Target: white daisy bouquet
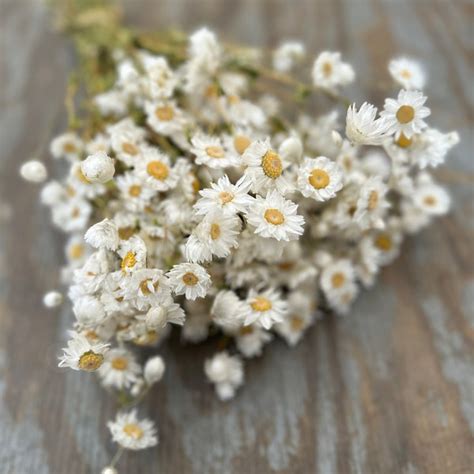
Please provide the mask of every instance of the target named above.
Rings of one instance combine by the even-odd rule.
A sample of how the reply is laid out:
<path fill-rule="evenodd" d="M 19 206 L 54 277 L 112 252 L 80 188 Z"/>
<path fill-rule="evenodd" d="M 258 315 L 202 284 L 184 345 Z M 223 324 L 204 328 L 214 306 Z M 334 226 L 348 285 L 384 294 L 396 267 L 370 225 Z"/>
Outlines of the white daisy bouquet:
<path fill-rule="evenodd" d="M 53 223 L 69 235 L 66 247 L 67 264 L 61 274 L 76 319 L 59 366 L 96 373 L 103 386 L 117 393 L 122 409 L 109 425 L 113 440 L 125 449 L 142 449 L 158 443 L 153 422 L 139 419 L 134 407 L 164 374 L 165 366 L 158 348 L 177 325 L 183 342 L 197 343 L 213 337 L 221 349 L 203 364 L 203 371 L 222 400 L 231 399 L 244 380 L 242 360 L 260 356 L 265 345 L 278 335 L 293 347 L 322 313 L 348 314 L 360 288 L 372 286 L 380 269 L 397 257 L 403 238 L 427 226 L 434 217 L 448 212 L 450 198 L 429 172 L 441 164 L 458 138 L 456 132 L 442 133 L 428 124 L 429 109 L 423 92 L 425 72 L 418 62 L 403 58 L 390 61 L 388 72 L 401 89 L 385 100 L 382 111 L 366 102 L 358 106 L 342 96 L 343 88 L 356 79 L 353 67 L 337 52 L 321 52 L 307 69 L 305 45 L 286 41 L 271 53 L 222 43 L 206 27 L 187 37 L 178 33 L 142 33 L 120 27 L 118 12 L 108 4 L 92 2 L 57 2 L 63 28 L 72 34 L 79 53 L 79 68 L 70 81 L 67 100 L 69 116 L 68 131 L 52 140 L 50 151 L 54 159 L 67 161 L 70 170 L 62 180 L 49 180 L 41 190 L 41 201 L 51 209 Z M 35 161 L 24 164 L 20 172 L 27 179 L 41 183 L 47 178 L 44 164 Z M 45 295 L 46 306 L 58 306 L 63 298 L 56 290 Z M 145 345 L 156 349 L 156 355 L 143 361 L 139 349 Z M 76 111 L 75 90 L 84 85 L 81 112 Z M 118 456 L 104 472 L 113 473 Z"/>

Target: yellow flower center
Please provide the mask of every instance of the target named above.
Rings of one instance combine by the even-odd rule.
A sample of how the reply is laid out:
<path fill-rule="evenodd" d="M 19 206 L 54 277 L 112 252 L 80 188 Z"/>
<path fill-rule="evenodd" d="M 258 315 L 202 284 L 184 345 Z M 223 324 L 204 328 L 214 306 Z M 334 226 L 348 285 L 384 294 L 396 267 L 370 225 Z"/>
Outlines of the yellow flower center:
<path fill-rule="evenodd" d="M 266 176 L 272 179 L 278 178 L 282 173 L 283 169 L 282 162 L 278 154 L 274 150 L 270 150 L 265 153 L 262 159 L 261 165 Z"/>
<path fill-rule="evenodd" d="M 205 148 L 207 155 L 213 158 L 223 158 L 225 154 L 223 148 L 219 146 L 209 146 Z"/>
<path fill-rule="evenodd" d="M 377 192 L 375 191 L 371 191 L 370 195 L 369 193 L 368 205 L 368 209 L 372 211 L 373 210 L 376 208 L 379 201 L 379 196 Z"/>
<path fill-rule="evenodd" d="M 121 356 L 114 358 L 111 363 L 112 368 L 119 371 L 123 371 L 127 369 L 128 365 L 128 360 L 124 357 L 119 357 Z"/>
<path fill-rule="evenodd" d="M 423 200 L 425 204 L 425 205 L 430 206 L 434 206 L 437 202 L 436 198 L 434 196 L 430 195 L 428 196 L 426 196 Z"/>
<path fill-rule="evenodd" d="M 135 253 L 131 251 L 129 251 L 123 258 L 121 264 L 121 268 L 124 272 L 127 268 L 133 268 L 137 262 Z"/>
<path fill-rule="evenodd" d="M 138 197 L 141 193 L 141 192 L 142 189 L 140 185 L 133 185 L 129 187 L 129 195 L 133 197 Z"/>
<path fill-rule="evenodd" d="M 322 67 L 323 76 L 328 77 L 332 74 L 333 70 L 333 65 L 329 62 L 325 62 Z"/>
<path fill-rule="evenodd" d="M 412 145 L 413 141 L 413 138 L 410 138 L 406 137 L 402 132 L 396 142 L 396 144 L 401 148 L 407 148 Z"/>
<path fill-rule="evenodd" d="M 219 93 L 219 89 L 217 85 L 215 84 L 210 84 L 206 89 L 204 95 L 209 99 L 218 97 Z"/>
<path fill-rule="evenodd" d="M 152 279 L 147 279 L 143 281 L 142 281 L 139 286 L 141 291 L 144 295 L 148 295 L 151 294 L 148 284 L 151 280 Z M 159 283 L 157 280 L 153 285 L 156 291 L 159 287 Z"/>
<path fill-rule="evenodd" d="M 381 234 L 379 235 L 378 235 L 374 242 L 376 247 L 381 250 L 384 251 L 388 251 L 392 248 L 393 244 L 391 237 L 387 234 Z"/>
<path fill-rule="evenodd" d="M 132 143 L 128 142 L 124 142 L 122 145 L 122 150 L 126 153 L 133 156 L 137 155 L 139 152 L 139 150 L 137 146 Z"/>
<path fill-rule="evenodd" d="M 127 240 L 135 233 L 135 229 L 132 227 L 123 227 L 118 229 L 119 238 L 122 240 Z"/>
<path fill-rule="evenodd" d="M 302 330 L 304 326 L 304 319 L 297 315 L 293 315 L 290 320 L 290 327 L 293 331 L 297 332 Z"/>
<path fill-rule="evenodd" d="M 234 105 L 240 102 L 240 97 L 237 95 L 233 94 L 228 96 L 228 100 L 231 105 Z"/>
<path fill-rule="evenodd" d="M 184 274 L 182 278 L 183 283 L 188 286 L 195 286 L 198 282 L 199 280 L 195 274 L 191 272 L 188 272 Z"/>
<path fill-rule="evenodd" d="M 214 222 L 211 226 L 210 231 L 210 235 L 213 240 L 215 240 L 219 238 L 221 234 L 221 230 L 219 225 L 215 223 Z"/>
<path fill-rule="evenodd" d="M 234 137 L 233 144 L 236 151 L 241 155 L 243 154 L 250 144 L 251 142 L 249 138 L 245 136 L 242 135 L 238 135 Z"/>
<path fill-rule="evenodd" d="M 84 334 L 87 339 L 92 341 L 96 341 L 100 338 L 99 337 L 96 331 L 89 329 Z"/>
<path fill-rule="evenodd" d="M 82 244 L 76 243 L 77 244 L 72 244 L 69 249 L 69 255 L 71 259 L 78 259 L 82 257 L 84 253 L 84 247 Z"/>
<path fill-rule="evenodd" d="M 147 170 L 148 174 L 158 180 L 163 181 L 168 177 L 169 173 L 169 169 L 167 165 L 159 161 L 150 161 L 147 166 Z"/>
<path fill-rule="evenodd" d="M 220 198 L 222 204 L 226 204 L 232 201 L 234 197 L 232 193 L 226 192 L 224 191 L 219 194 L 219 198 Z"/>
<path fill-rule="evenodd" d="M 269 310 L 272 308 L 272 304 L 270 300 L 264 297 L 258 296 L 252 301 L 251 306 L 254 311 L 260 312 L 264 312 Z"/>
<path fill-rule="evenodd" d="M 344 284 L 346 280 L 346 278 L 344 274 L 340 272 L 336 272 L 338 273 L 333 274 L 331 280 L 332 286 L 337 289 L 342 287 Z"/>
<path fill-rule="evenodd" d="M 128 423 L 130 424 L 126 424 L 123 428 L 123 432 L 128 436 L 136 440 L 137 440 L 141 439 L 144 435 L 144 431 L 137 424 L 133 423 Z"/>
<path fill-rule="evenodd" d="M 264 214 L 264 217 L 266 221 L 273 225 L 280 225 L 284 223 L 285 219 L 283 214 L 277 209 L 267 209 Z"/>
<path fill-rule="evenodd" d="M 410 122 L 414 119 L 415 115 L 415 111 L 413 107 L 409 105 L 402 105 L 398 110 L 396 114 L 396 117 L 398 121 L 402 124 L 406 124 Z"/>
<path fill-rule="evenodd" d="M 285 271 L 290 271 L 295 266 L 295 262 L 289 261 L 285 261 L 287 262 L 281 262 L 277 265 L 280 270 Z"/>
<path fill-rule="evenodd" d="M 76 146 L 73 143 L 69 142 L 65 142 L 63 146 L 63 151 L 66 153 L 75 153 L 77 150 Z"/>
<path fill-rule="evenodd" d="M 402 70 L 400 74 L 401 76 L 402 77 L 406 79 L 410 79 L 412 76 L 411 72 L 409 70 L 405 69 L 403 70 Z"/>
<path fill-rule="evenodd" d="M 160 335 L 157 331 L 151 330 L 145 334 L 141 335 L 133 340 L 133 341 L 136 345 L 143 346 L 150 346 L 154 345 L 158 342 Z"/>
<path fill-rule="evenodd" d="M 308 178 L 309 183 L 316 189 L 321 189 L 325 188 L 329 185 L 330 181 L 330 178 L 328 173 L 324 170 L 315 168 L 311 172 Z"/>
<path fill-rule="evenodd" d="M 88 351 L 81 355 L 79 359 L 78 365 L 81 370 L 88 371 L 94 371 L 98 369 L 102 364 L 104 358 L 102 354 L 97 354 L 92 351 Z"/>
<path fill-rule="evenodd" d="M 244 326 L 240 328 L 239 333 L 242 336 L 244 336 L 252 334 L 254 332 L 254 328 L 253 327 L 249 325 L 250 326 Z"/>
<path fill-rule="evenodd" d="M 196 193 L 197 194 L 201 188 L 199 179 L 194 175 L 193 176 L 192 186 L 194 193 Z"/>
<path fill-rule="evenodd" d="M 155 116 L 161 121 L 171 121 L 174 117 L 174 111 L 172 107 L 170 106 L 162 106 L 155 109 Z"/>

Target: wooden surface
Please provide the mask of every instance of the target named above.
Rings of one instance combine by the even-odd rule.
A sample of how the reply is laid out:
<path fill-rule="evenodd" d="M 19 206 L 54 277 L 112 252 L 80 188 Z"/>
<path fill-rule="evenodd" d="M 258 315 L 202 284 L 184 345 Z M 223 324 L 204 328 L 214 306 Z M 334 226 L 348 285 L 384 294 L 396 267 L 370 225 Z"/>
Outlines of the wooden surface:
<path fill-rule="evenodd" d="M 472 82 L 473 3 L 461 0 L 411 0 L 403 1 L 349 0 L 160 0 L 137 0 L 126 3 L 128 22 L 149 27 L 176 25 L 188 30 L 208 23 L 228 39 L 269 46 L 280 38 L 302 38 L 313 53 L 325 48 L 341 49 L 363 79 L 351 92 L 356 100 L 367 96 L 371 80 L 386 79 L 385 65 L 391 56 L 402 52 L 419 57 L 428 64 L 431 79 L 427 89 L 434 124 L 445 130 L 459 129 L 463 143 L 455 149 L 442 176 L 453 194 L 454 212 L 404 245 L 402 258 L 383 272 L 379 285 L 361 295 L 350 317 L 323 319 L 294 351 L 279 341 L 268 346 L 263 357 L 246 364 L 246 384 L 232 404 L 219 403 L 202 374 L 203 358 L 213 349 L 205 345 L 183 351 L 175 337 L 163 352 L 168 364 L 165 381 L 154 390 L 146 408 L 159 425 L 161 437 L 159 448 L 125 456 L 119 464 L 120 473 L 240 473 L 271 473 L 452 474 L 474 472 L 474 384 L 473 165 L 472 108 L 474 97 Z M 116 413 L 113 401 L 105 396 L 94 377 L 56 369 L 56 357 L 71 319 L 70 310 L 46 311 L 39 302 L 44 291 L 57 286 L 57 269 L 63 259 L 61 236 L 50 226 L 48 212 L 37 203 L 37 189 L 20 181 L 17 171 L 20 162 L 30 157 L 38 143 L 50 134 L 50 123 L 61 106 L 67 75 L 73 60 L 67 41 L 51 32 L 48 14 L 40 0 L 0 0 L 0 175 L 0 472 L 8 474 L 78 474 L 99 472 L 114 452 L 104 423 Z M 371 99 L 382 100 L 383 92 L 376 90 Z M 55 132 L 62 130 L 61 120 L 55 120 Z"/>

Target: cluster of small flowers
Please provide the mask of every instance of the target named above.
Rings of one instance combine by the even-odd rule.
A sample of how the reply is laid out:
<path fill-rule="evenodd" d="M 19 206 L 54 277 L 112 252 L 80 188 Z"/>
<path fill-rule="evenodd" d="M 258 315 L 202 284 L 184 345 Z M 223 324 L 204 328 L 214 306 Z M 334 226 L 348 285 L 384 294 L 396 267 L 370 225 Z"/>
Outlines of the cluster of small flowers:
<path fill-rule="evenodd" d="M 213 33 L 204 28 L 191 35 L 187 60 L 173 69 L 167 59 L 141 50 L 132 59 L 117 51 L 117 81 L 112 89 L 94 98 L 106 126 L 87 138 L 70 131 L 54 139 L 50 147 L 53 157 L 70 161 L 70 172 L 65 182 L 49 181 L 41 192 L 42 202 L 51 208 L 53 222 L 70 235 L 66 248 L 68 264 L 63 273 L 76 318 L 74 331 L 59 365 L 89 371 L 96 370 L 104 386 L 139 395 L 164 374 L 162 359 L 150 359 L 142 368 L 129 346 L 156 346 L 169 334 L 171 325 L 182 325 L 181 338 L 195 344 L 220 331 L 234 343 L 205 362 L 204 371 L 221 399 L 230 399 L 243 381 L 242 358 L 257 357 L 276 333 L 292 346 L 298 342 L 324 307 L 341 314 L 347 313 L 361 286 L 372 286 L 380 268 L 396 258 L 404 235 L 419 231 L 435 216 L 448 212 L 449 196 L 426 170 L 440 165 L 458 138 L 455 132 L 446 134 L 428 126 L 425 120 L 430 114 L 422 91 L 426 77 L 418 62 L 403 58 L 390 61 L 389 73 L 403 88 L 395 99 L 387 99 L 380 115 L 372 104 L 352 105 L 347 110 L 344 139 L 337 110 L 316 118 L 301 112 L 291 127 L 283 116 L 284 104 L 268 93 L 255 100 L 248 99 L 252 84 L 244 69 L 229 69 L 229 55 Z M 334 95 L 356 78 L 352 67 L 341 59 L 340 53 L 323 52 L 316 58 L 312 71 L 313 88 Z M 139 449 L 156 444 L 156 434 L 149 421 L 138 422 L 135 412 L 120 414 L 110 427 L 114 440 L 126 448 Z M 302 43 L 287 42 L 274 52 L 273 64 L 275 75 L 290 73 L 306 57 Z M 21 171 L 27 179 L 41 181 L 47 173 L 28 162 Z M 45 300 L 51 307 L 60 303 L 60 295 L 50 294 Z"/>

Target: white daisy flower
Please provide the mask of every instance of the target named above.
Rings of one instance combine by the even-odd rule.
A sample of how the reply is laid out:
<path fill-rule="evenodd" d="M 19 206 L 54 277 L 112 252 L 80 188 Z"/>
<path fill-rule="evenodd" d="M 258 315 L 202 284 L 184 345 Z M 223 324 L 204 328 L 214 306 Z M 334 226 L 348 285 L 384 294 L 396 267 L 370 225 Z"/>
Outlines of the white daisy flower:
<path fill-rule="evenodd" d="M 236 184 L 231 183 L 227 175 L 225 175 L 218 180 L 217 183 L 211 183 L 211 188 L 207 188 L 200 191 L 201 198 L 195 203 L 194 208 L 197 215 L 205 215 L 216 209 L 222 210 L 225 215 L 234 215 L 238 213 L 245 213 L 254 200 L 248 193 L 250 183 L 243 178 L 239 179 Z"/>
<path fill-rule="evenodd" d="M 384 110 L 381 113 L 381 117 L 385 119 L 391 133 L 394 133 L 397 139 L 402 133 L 406 138 L 410 138 L 415 134 L 421 132 L 427 125 L 424 119 L 430 115 L 431 110 L 423 105 L 427 99 L 422 92 L 411 90 L 400 90 L 397 100 L 389 98 L 385 100 Z"/>
<path fill-rule="evenodd" d="M 88 181 L 96 183 L 105 183 L 109 181 L 113 178 L 115 171 L 114 161 L 104 152 L 98 152 L 88 156 L 85 160 L 81 162 L 81 170 L 83 175 Z"/>
<path fill-rule="evenodd" d="M 233 155 L 240 165 L 242 165 L 241 158 L 247 148 L 249 147 L 252 142 L 252 138 L 251 137 L 254 131 L 248 127 L 236 127 L 231 135 L 225 135 L 223 139 L 226 147 L 227 152 Z"/>
<path fill-rule="evenodd" d="M 318 201 L 325 201 L 334 197 L 339 190 L 343 187 L 343 173 L 342 169 L 336 162 L 332 161 L 325 157 L 321 156 L 314 159 L 310 158 L 306 158 L 298 171 L 298 178 L 297 180 L 298 188 L 304 197 L 312 198 Z"/>
<path fill-rule="evenodd" d="M 410 90 L 408 89 L 422 90 L 425 85 L 426 79 L 424 69 L 418 61 L 403 57 L 390 60 L 388 67 L 389 72 L 393 79 L 405 89 Z"/>
<path fill-rule="evenodd" d="M 390 205 L 386 198 L 386 193 L 389 191 L 387 186 L 380 177 L 375 176 L 368 179 L 364 182 L 360 184 L 360 194 L 358 199 L 354 216 L 354 220 L 363 228 L 373 227 L 383 228 L 384 224 L 383 218 L 384 218 L 387 209 Z"/>
<path fill-rule="evenodd" d="M 138 177 L 140 177 L 147 186 L 159 192 L 164 192 L 177 186 L 179 176 L 171 166 L 168 156 L 153 148 L 147 148 L 144 152 L 144 156 L 136 166 L 135 170 Z"/>
<path fill-rule="evenodd" d="M 304 59 L 306 53 L 304 44 L 300 42 L 296 41 L 286 41 L 279 46 L 273 53 L 273 65 L 274 69 L 280 72 L 288 72 Z"/>
<path fill-rule="evenodd" d="M 125 207 L 132 212 L 139 212 L 144 210 L 149 205 L 151 200 L 157 193 L 157 191 L 149 186 L 142 177 L 133 172 L 125 172 L 124 174 L 117 177 L 115 181 L 121 193 L 121 197 Z"/>
<path fill-rule="evenodd" d="M 111 116 L 120 117 L 124 116 L 127 112 L 128 108 L 128 99 L 127 95 L 124 91 L 115 89 L 111 89 L 111 90 L 98 94 L 92 99 L 99 110 L 102 116 Z"/>
<path fill-rule="evenodd" d="M 142 58 L 142 60 L 146 73 L 145 84 L 145 88 L 150 97 L 157 100 L 169 98 L 173 93 L 174 89 L 177 84 L 177 79 L 170 67 L 165 57 L 159 56 L 153 56 L 147 55 Z"/>
<path fill-rule="evenodd" d="M 216 209 L 204 217 L 202 221 L 197 226 L 187 240 L 185 247 L 185 256 L 188 261 L 199 263 L 212 260 L 213 256 L 219 258 L 223 258 L 228 256 L 232 248 L 238 247 L 238 242 L 237 238 L 239 234 L 241 222 L 238 216 L 226 215 L 220 210 Z"/>
<path fill-rule="evenodd" d="M 61 135 L 53 139 L 50 145 L 50 152 L 54 158 L 65 158 L 69 161 L 73 162 L 78 160 L 83 150 L 83 142 L 76 134 L 72 132 L 68 132 Z"/>
<path fill-rule="evenodd" d="M 175 294 L 178 295 L 184 294 L 186 298 L 192 300 L 204 297 L 211 285 L 211 280 L 210 276 L 207 272 L 201 265 L 193 263 L 182 263 L 174 266 L 167 274 L 170 281 L 170 284 Z"/>
<path fill-rule="evenodd" d="M 121 282 L 121 293 L 127 300 L 132 299 L 136 307 L 140 310 L 148 309 L 150 305 L 157 305 L 166 300 L 170 295 L 170 289 L 168 279 L 164 274 L 162 270 L 147 268 L 142 268 L 132 272 L 131 277 Z"/>
<path fill-rule="evenodd" d="M 347 259 L 338 259 L 330 262 L 321 272 L 320 283 L 321 287 L 327 298 L 331 298 L 332 295 L 345 292 L 354 282 L 355 276 L 355 272 L 352 263 Z"/>
<path fill-rule="evenodd" d="M 302 338 L 307 328 L 311 326 L 315 320 L 315 313 L 316 309 L 312 303 L 312 299 L 305 294 L 297 291 L 291 292 L 288 298 L 288 313 L 281 323 L 277 323 L 274 327 L 275 331 L 287 342 L 289 346 L 295 346 Z"/>
<path fill-rule="evenodd" d="M 224 401 L 233 397 L 237 388 L 243 383 L 244 375 L 242 362 L 238 356 L 231 356 L 226 352 L 221 352 L 216 354 L 211 358 L 206 360 L 204 368 L 206 375 L 211 382 L 215 384 L 216 392 L 220 399 Z"/>
<path fill-rule="evenodd" d="M 74 194 L 74 196 L 79 196 L 91 199 L 104 194 L 107 189 L 102 183 L 89 181 L 83 173 L 80 162 L 75 162 L 71 166 L 67 180 L 68 188 L 68 192 Z"/>
<path fill-rule="evenodd" d="M 83 199 L 77 198 L 58 205 L 53 208 L 52 217 L 53 223 L 55 224 L 66 232 L 82 232 L 88 223 L 92 212 L 92 208 L 89 202 Z"/>
<path fill-rule="evenodd" d="M 118 252 L 122 259 L 120 265 L 123 274 L 127 274 L 144 267 L 146 263 L 147 248 L 143 240 L 139 237 L 134 235 L 126 241 L 122 241 Z"/>
<path fill-rule="evenodd" d="M 435 184 L 424 184 L 415 190 L 413 200 L 416 206 L 427 214 L 432 215 L 442 215 L 448 213 L 450 206 L 450 197 L 444 188 Z"/>
<path fill-rule="evenodd" d="M 103 152 L 107 154 L 109 153 L 111 148 L 110 141 L 110 137 L 103 133 L 97 133 L 93 139 L 86 143 L 86 150 L 87 154 L 91 155 L 95 154 L 99 152 Z"/>
<path fill-rule="evenodd" d="M 350 311 L 352 304 L 358 293 L 358 288 L 356 284 L 352 283 L 344 286 L 343 290 L 339 292 L 327 295 L 327 300 L 329 305 L 333 311 L 340 315 L 346 315 Z"/>
<path fill-rule="evenodd" d="M 244 357 L 249 358 L 260 356 L 262 353 L 264 345 L 273 339 L 271 332 L 255 324 L 254 325 L 242 326 L 238 331 L 233 334 L 236 346 L 238 350 Z"/>
<path fill-rule="evenodd" d="M 183 326 L 186 314 L 179 304 L 176 304 L 171 297 L 169 297 L 159 303 L 159 306 L 153 306 L 150 308 L 145 316 L 145 324 L 151 329 L 163 329 L 168 323 Z"/>
<path fill-rule="evenodd" d="M 118 233 L 117 225 L 112 221 L 107 218 L 90 227 L 85 234 L 84 238 L 87 243 L 95 248 L 103 248 L 111 250 L 116 250 L 119 244 L 120 239 Z"/>
<path fill-rule="evenodd" d="M 247 215 L 247 222 L 255 228 L 254 232 L 264 238 L 273 238 L 279 241 L 284 241 L 297 240 L 304 231 L 304 217 L 297 214 L 298 205 L 284 198 L 276 190 L 271 192 L 264 198 L 257 196 Z"/>
<path fill-rule="evenodd" d="M 102 383 L 106 387 L 113 387 L 119 389 L 126 389 L 136 382 L 141 374 L 141 366 L 137 363 L 133 354 L 129 351 L 123 348 L 115 348 L 110 350 L 105 354 L 103 363 L 97 371 Z"/>
<path fill-rule="evenodd" d="M 68 367 L 75 370 L 94 371 L 98 369 L 102 364 L 104 359 L 104 355 L 109 348 L 110 344 L 99 342 L 91 344 L 85 336 L 80 334 L 75 334 L 73 339 L 69 340 L 67 348 L 63 349 L 64 354 L 60 358 L 59 367 Z"/>
<path fill-rule="evenodd" d="M 168 101 L 148 102 L 145 103 L 145 109 L 147 116 L 147 122 L 149 125 L 156 133 L 167 136 L 173 135 L 183 131 L 186 123 L 186 121 L 182 110 L 177 107 L 174 101 Z"/>
<path fill-rule="evenodd" d="M 200 133 L 193 136 L 191 140 L 192 146 L 191 151 L 195 156 L 195 163 L 201 165 L 203 164 L 211 168 L 225 168 L 239 165 L 240 161 L 235 154 L 229 153 L 224 146 L 219 137 L 207 135 Z"/>
<path fill-rule="evenodd" d="M 361 106 L 357 112 L 356 105 L 352 104 L 347 110 L 346 123 L 346 135 L 352 143 L 359 145 L 379 145 L 390 136 L 389 124 L 383 117 L 376 118 L 377 112 L 377 108 L 365 101 Z"/>
<path fill-rule="evenodd" d="M 218 292 L 214 299 L 210 312 L 215 324 L 225 329 L 230 329 L 238 327 L 242 324 L 246 309 L 245 304 L 233 291 L 227 290 L 223 290 Z"/>
<path fill-rule="evenodd" d="M 39 161 L 35 160 L 31 160 L 22 164 L 20 168 L 20 173 L 21 177 L 27 181 L 35 183 L 39 183 L 43 182 L 47 179 L 48 175 L 47 170 L 43 163 Z"/>
<path fill-rule="evenodd" d="M 281 299 L 281 295 L 274 289 L 268 289 L 262 292 L 251 289 L 246 299 L 247 311 L 244 322 L 244 325 L 249 325 L 255 323 L 266 329 L 270 329 L 274 323 L 282 322 L 284 317 L 288 311 L 288 306 L 286 302 Z"/>
<path fill-rule="evenodd" d="M 127 166 L 134 166 L 141 156 L 141 148 L 144 144 L 145 130 L 136 126 L 130 118 L 126 118 L 115 124 L 108 127 L 108 132 L 111 138 L 111 146 L 116 155 L 119 160 L 124 162 Z"/>
<path fill-rule="evenodd" d="M 417 164 L 422 169 L 423 169 L 429 166 L 436 167 L 443 163 L 447 154 L 453 146 L 459 143 L 459 136 L 457 132 L 443 133 L 435 129 L 429 129 L 414 138 L 413 144 L 408 151 L 411 161 Z"/>
<path fill-rule="evenodd" d="M 103 323 L 106 317 L 106 313 L 103 305 L 97 297 L 90 295 L 83 295 L 74 301 L 73 311 L 78 322 L 84 327 L 92 327 L 97 325 Z"/>
<path fill-rule="evenodd" d="M 121 446 L 127 449 L 136 450 L 145 449 L 157 445 L 158 441 L 156 428 L 151 420 L 145 419 L 139 420 L 137 417 L 136 410 L 133 410 L 128 413 L 118 413 L 114 422 L 108 422 L 108 426 L 112 436 L 113 441 L 117 443 Z"/>
<path fill-rule="evenodd" d="M 252 191 L 258 192 L 270 190 L 275 188 L 284 194 L 291 190 L 291 185 L 283 175 L 286 164 L 279 155 L 271 147 L 269 137 L 268 139 L 255 141 L 247 147 L 242 157 L 243 162 L 247 167 L 243 175 L 250 181 Z"/>
<path fill-rule="evenodd" d="M 343 86 L 347 85 L 353 81 L 355 77 L 354 71 L 351 65 L 342 61 L 340 52 L 333 52 L 323 51 L 316 59 L 313 65 L 312 72 L 312 77 L 314 86 L 333 91 L 339 86 Z"/>

